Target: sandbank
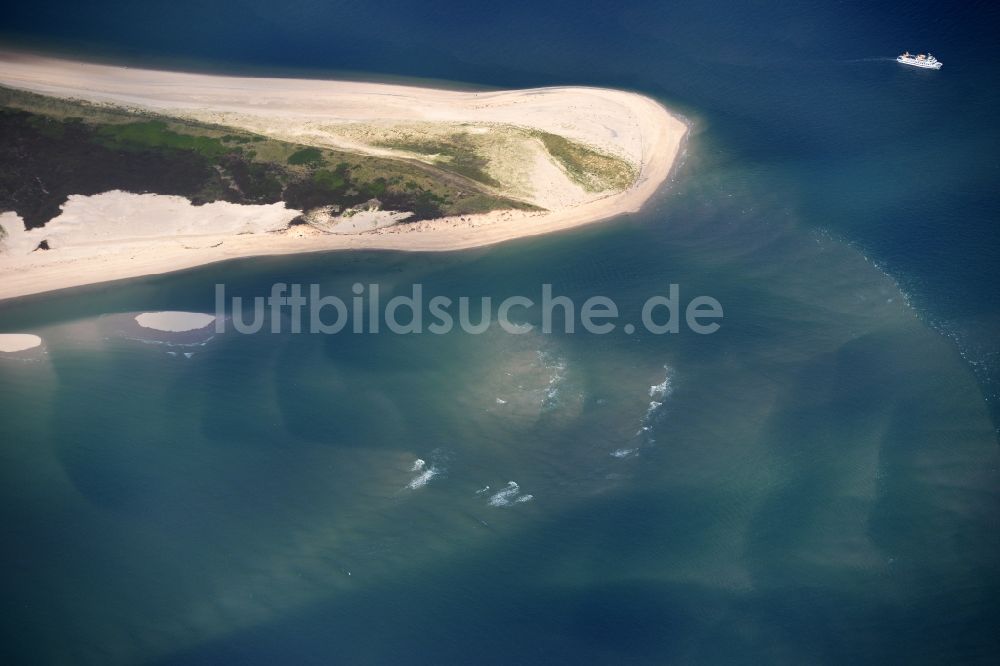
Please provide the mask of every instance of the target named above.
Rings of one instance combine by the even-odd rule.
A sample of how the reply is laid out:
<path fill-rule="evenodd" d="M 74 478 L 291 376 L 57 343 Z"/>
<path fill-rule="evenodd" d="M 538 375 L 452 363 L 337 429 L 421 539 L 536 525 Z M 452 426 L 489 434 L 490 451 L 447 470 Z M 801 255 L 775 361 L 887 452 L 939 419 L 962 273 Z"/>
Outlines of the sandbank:
<path fill-rule="evenodd" d="M 183 332 L 192 331 L 204 328 L 212 324 L 215 320 L 215 316 L 203 313 L 177 311 L 144 312 L 134 317 L 139 326 L 166 332 Z"/>
<path fill-rule="evenodd" d="M 325 233 L 309 227 L 284 225 L 299 213 L 275 204 L 270 207 L 209 204 L 188 209 L 170 196 L 170 215 L 183 220 L 152 235 L 127 229 L 139 196 L 146 213 L 163 208 L 157 196 L 112 192 L 89 197 L 72 197 L 62 209 L 68 220 L 50 220 L 68 242 L 49 250 L 34 250 L 35 230 L 25 232 L 18 216 L 0 210 L 0 222 L 7 231 L 7 250 L 0 249 L 0 299 L 87 284 L 167 272 L 240 257 L 349 249 L 377 249 L 419 251 L 459 250 L 563 230 L 637 211 L 668 178 L 688 127 L 656 101 L 636 93 L 592 87 L 556 87 L 509 91 L 467 92 L 385 84 L 282 78 L 256 78 L 159 71 L 93 64 L 0 51 L 0 85 L 56 96 L 111 104 L 247 129 L 287 140 L 372 152 L 370 147 L 347 145 L 342 132 L 323 132 L 322 127 L 364 122 L 432 122 L 501 123 L 555 133 L 631 161 L 639 177 L 623 192 L 581 199 L 561 194 L 548 211 L 536 212 L 505 210 L 381 227 L 357 234 Z M 232 213 L 246 207 L 248 225 L 233 222 Z M 205 216 L 214 213 L 227 221 L 219 227 Z M 94 228 L 93 240 L 78 237 L 84 228 Z M 109 210 L 119 230 L 108 230 Z"/>
<path fill-rule="evenodd" d="M 37 347 L 42 344 L 42 340 L 39 336 L 31 334 L 0 334 L 0 352 L 5 352 L 10 353 L 23 351 Z"/>

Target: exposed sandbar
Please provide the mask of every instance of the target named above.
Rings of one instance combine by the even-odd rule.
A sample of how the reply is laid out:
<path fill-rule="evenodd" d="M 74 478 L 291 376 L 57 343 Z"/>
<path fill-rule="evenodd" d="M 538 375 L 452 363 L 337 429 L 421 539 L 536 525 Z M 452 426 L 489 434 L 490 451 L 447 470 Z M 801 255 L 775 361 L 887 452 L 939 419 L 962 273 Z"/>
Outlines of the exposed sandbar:
<path fill-rule="evenodd" d="M 167 332 L 183 332 L 192 331 L 204 328 L 212 324 L 215 320 L 215 316 L 203 313 L 176 311 L 163 311 L 159 312 L 147 312 L 134 316 L 135 321 L 142 327 Z"/>
<path fill-rule="evenodd" d="M 42 344 L 42 340 L 39 336 L 31 334 L 0 334 L 0 352 L 14 353 L 38 347 Z"/>

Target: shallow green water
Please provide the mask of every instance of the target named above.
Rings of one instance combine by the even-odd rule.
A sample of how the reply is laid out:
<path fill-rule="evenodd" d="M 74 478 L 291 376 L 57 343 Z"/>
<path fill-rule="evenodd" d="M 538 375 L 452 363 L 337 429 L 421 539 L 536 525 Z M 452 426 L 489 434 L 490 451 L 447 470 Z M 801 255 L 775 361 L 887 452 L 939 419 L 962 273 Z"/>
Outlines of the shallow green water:
<path fill-rule="evenodd" d="M 166 662 L 497 661 L 789 661 L 980 658 L 995 650 L 998 451 L 987 409 L 971 371 L 953 346 L 918 319 L 892 281 L 852 248 L 802 227 L 777 181 L 733 166 L 697 131 L 675 183 L 644 213 L 577 231 L 468 252 L 440 254 L 356 253 L 239 261 L 170 275 L 41 296 L 2 306 L 4 328 L 32 330 L 45 338 L 45 353 L 33 360 L 0 361 L 0 518 L 9 535 L 2 553 L 4 652 L 15 660 L 107 663 Z M 118 313 L 165 309 L 211 311 L 217 281 L 235 294 L 266 295 L 274 281 L 313 283 L 345 296 L 353 282 L 379 283 L 386 297 L 421 282 L 429 296 L 536 295 L 544 281 L 570 297 L 611 296 L 634 322 L 643 300 L 677 282 L 685 296 L 714 295 L 726 310 L 716 334 L 507 335 L 495 326 L 482 335 L 220 335 L 197 347 L 173 347 L 130 339 L 117 332 Z"/>

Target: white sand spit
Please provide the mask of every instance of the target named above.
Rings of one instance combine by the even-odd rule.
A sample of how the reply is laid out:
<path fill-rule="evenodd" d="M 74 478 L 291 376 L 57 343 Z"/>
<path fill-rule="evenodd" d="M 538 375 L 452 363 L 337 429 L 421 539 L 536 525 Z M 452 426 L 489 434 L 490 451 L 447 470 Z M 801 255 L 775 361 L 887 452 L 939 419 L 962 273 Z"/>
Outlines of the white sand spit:
<path fill-rule="evenodd" d="M 73 286 L 171 271 L 239 257 L 348 249 L 384 249 L 422 251 L 458 250 L 562 230 L 637 211 L 667 179 L 688 127 L 654 100 L 634 93 L 591 87 L 559 87 L 478 93 L 356 82 L 222 76 L 146 70 L 76 62 L 0 51 L 0 84 L 40 93 L 101 102 L 233 126 L 292 141 L 337 146 L 349 123 L 465 123 L 477 128 L 497 123 L 558 134 L 628 160 L 639 172 L 631 187 L 617 193 L 587 193 L 573 184 L 547 160 L 539 160 L 528 185 L 548 205 L 545 212 L 502 211 L 379 227 L 385 221 L 362 218 L 339 230 L 353 233 L 324 233 L 304 225 L 284 229 L 299 211 L 221 203 L 194 207 L 175 197 L 106 193 L 95 197 L 71 198 L 60 217 L 45 226 L 52 236 L 49 251 L 33 251 L 44 237 L 40 230 L 24 231 L 19 217 L 0 211 L 0 223 L 9 231 L 0 243 L 0 299 Z M 219 217 L 189 217 L 208 212 Z M 371 146 L 354 148 L 372 153 Z"/>
<path fill-rule="evenodd" d="M 168 332 L 183 332 L 201 329 L 207 327 L 215 321 L 215 316 L 203 313 L 176 311 L 145 312 L 135 316 L 135 321 L 142 327 Z"/>

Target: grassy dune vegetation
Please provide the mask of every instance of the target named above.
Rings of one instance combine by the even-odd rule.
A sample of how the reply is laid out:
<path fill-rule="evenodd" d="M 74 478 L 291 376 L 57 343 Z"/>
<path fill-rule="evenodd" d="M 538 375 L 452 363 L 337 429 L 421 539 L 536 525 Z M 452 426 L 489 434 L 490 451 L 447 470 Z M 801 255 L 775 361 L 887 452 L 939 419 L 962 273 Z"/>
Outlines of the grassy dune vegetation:
<path fill-rule="evenodd" d="M 619 191 L 624 190 L 634 183 L 638 175 L 637 170 L 628 162 L 555 134 L 534 130 L 531 135 L 541 140 L 547 151 L 566 171 L 571 177 L 588 191 L 597 192 L 608 190 Z"/>
<path fill-rule="evenodd" d="M 424 156 L 443 169 L 453 172 L 492 187 L 499 187 L 500 183 L 488 173 L 487 168 L 489 162 L 470 135 L 459 132 L 453 132 L 433 137 L 411 136 L 395 139 L 386 138 L 376 141 L 375 145 Z"/>
<path fill-rule="evenodd" d="M 340 210 L 377 200 L 382 209 L 412 212 L 414 220 L 508 208 L 532 208 L 529 204 L 497 194 L 490 182 L 459 154 L 449 169 L 435 163 L 361 155 L 295 144 L 229 128 L 0 88 L 0 203 L 0 210 L 14 210 L 32 227 L 38 227 L 59 214 L 59 208 L 70 194 L 95 194 L 117 188 L 133 192 L 183 195 L 198 204 L 221 200 L 237 203 L 272 203 L 283 200 L 289 207 L 307 210 L 328 205 Z"/>
<path fill-rule="evenodd" d="M 633 184 L 638 174 L 635 167 L 625 160 L 555 134 L 511 125 L 474 126 L 463 124 L 434 124 L 427 123 L 387 126 L 356 125 L 348 129 L 350 138 L 419 157 L 431 164 L 489 186 L 516 190 L 510 167 L 525 169 L 538 143 L 551 159 L 562 168 L 571 179 L 589 192 L 621 191 Z"/>

